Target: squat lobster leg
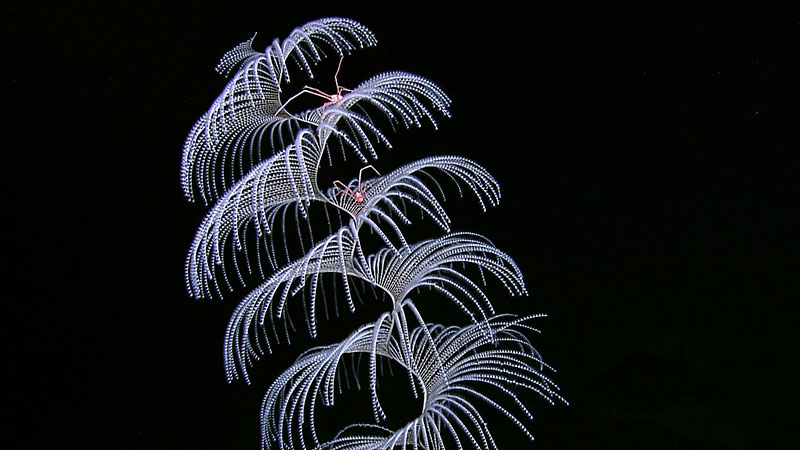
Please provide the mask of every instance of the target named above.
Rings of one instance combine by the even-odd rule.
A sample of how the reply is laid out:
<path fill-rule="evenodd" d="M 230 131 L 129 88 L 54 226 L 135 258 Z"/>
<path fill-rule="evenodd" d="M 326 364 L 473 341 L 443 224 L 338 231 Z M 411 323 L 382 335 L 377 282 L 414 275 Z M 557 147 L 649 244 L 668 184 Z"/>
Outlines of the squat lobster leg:
<path fill-rule="evenodd" d="M 339 194 L 343 195 L 347 195 L 352 198 L 356 202 L 361 203 L 366 199 L 365 195 L 365 191 L 370 185 L 369 181 L 362 183 L 362 179 L 363 171 L 369 168 L 373 170 L 376 174 L 380 176 L 380 174 L 372 165 L 368 165 L 361 168 L 359 172 L 358 183 L 356 189 L 352 190 L 349 186 L 345 185 L 342 181 L 336 180 L 333 182 L 334 186 L 340 186 L 343 188 L 339 188 Z"/>
<path fill-rule="evenodd" d="M 341 55 L 334 78 L 336 86 L 336 93 L 332 94 L 328 94 L 317 88 L 306 85 L 302 90 L 288 99 L 276 112 L 276 114 L 281 111 L 284 110 L 287 104 L 297 97 L 305 93 L 314 95 L 328 100 L 322 105 L 316 109 L 319 111 L 340 101 L 343 97 L 342 92 L 351 92 L 354 90 L 343 87 L 338 84 L 338 76 L 344 56 Z"/>

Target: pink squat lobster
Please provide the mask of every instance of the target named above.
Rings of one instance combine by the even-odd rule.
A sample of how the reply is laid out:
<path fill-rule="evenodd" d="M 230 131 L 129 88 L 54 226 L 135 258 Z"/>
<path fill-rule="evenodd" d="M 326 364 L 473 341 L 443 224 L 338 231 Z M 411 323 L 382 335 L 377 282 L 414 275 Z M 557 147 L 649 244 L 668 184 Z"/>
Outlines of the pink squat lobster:
<path fill-rule="evenodd" d="M 368 165 L 360 169 L 357 188 L 353 190 L 341 181 L 337 180 L 333 182 L 334 186 L 340 186 L 338 194 L 343 195 L 347 195 L 352 198 L 355 202 L 360 203 L 366 199 L 365 195 L 365 191 L 370 185 L 369 181 L 367 181 L 362 184 L 362 172 L 367 169 L 372 169 L 376 174 L 380 176 L 380 174 L 372 165 Z"/>
<path fill-rule="evenodd" d="M 284 109 L 288 103 L 297 97 L 305 93 L 311 94 L 323 98 L 327 100 L 324 104 L 317 108 L 318 112 L 327 107 L 333 105 L 342 100 L 343 97 L 342 92 L 351 92 L 354 90 L 343 87 L 338 84 L 338 74 L 340 70 L 343 59 L 343 56 L 341 56 L 334 76 L 334 80 L 336 85 L 336 94 L 328 94 L 317 88 L 306 85 L 301 91 L 294 95 L 285 102 L 283 104 L 276 112 L 276 113 Z"/>

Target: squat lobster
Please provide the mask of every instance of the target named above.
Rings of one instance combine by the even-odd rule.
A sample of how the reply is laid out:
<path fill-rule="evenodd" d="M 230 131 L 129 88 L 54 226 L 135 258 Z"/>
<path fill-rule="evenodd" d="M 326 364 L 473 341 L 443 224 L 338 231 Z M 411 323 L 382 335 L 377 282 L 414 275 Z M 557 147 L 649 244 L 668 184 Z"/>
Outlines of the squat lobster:
<path fill-rule="evenodd" d="M 341 181 L 337 180 L 333 182 L 334 186 L 341 186 L 338 190 L 338 195 L 346 195 L 353 199 L 355 202 L 360 203 L 365 201 L 365 191 L 370 185 L 369 181 L 367 181 L 362 184 L 362 175 L 364 170 L 368 169 L 372 169 L 376 174 L 380 176 L 380 174 L 372 165 L 368 165 L 360 169 L 357 188 L 353 190 Z"/>
<path fill-rule="evenodd" d="M 324 104 L 317 108 L 317 112 L 327 107 L 335 104 L 342 100 L 343 97 L 342 92 L 351 92 L 354 90 L 343 87 L 338 84 L 338 75 L 344 56 L 341 56 L 334 77 L 334 81 L 336 85 L 336 93 L 332 94 L 328 94 L 317 88 L 306 85 L 302 90 L 294 95 L 285 102 L 281 106 L 275 113 L 284 110 L 287 104 L 297 97 L 305 93 L 311 94 L 323 98 L 327 100 Z"/>

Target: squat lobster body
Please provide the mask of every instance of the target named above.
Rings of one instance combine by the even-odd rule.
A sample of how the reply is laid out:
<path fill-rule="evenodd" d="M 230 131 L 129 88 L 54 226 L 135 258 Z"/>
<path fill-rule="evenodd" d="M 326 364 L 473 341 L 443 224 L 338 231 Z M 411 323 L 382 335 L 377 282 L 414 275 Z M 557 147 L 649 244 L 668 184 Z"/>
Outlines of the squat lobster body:
<path fill-rule="evenodd" d="M 328 94 L 320 89 L 305 85 L 302 90 L 294 95 L 285 102 L 283 104 L 278 110 L 279 111 L 284 110 L 288 103 L 295 99 L 297 97 L 305 93 L 311 94 L 323 98 L 327 100 L 324 104 L 317 108 L 318 111 L 335 104 L 342 100 L 343 97 L 342 92 L 352 92 L 352 90 L 339 85 L 338 82 L 338 75 L 344 57 L 341 55 L 334 78 L 334 81 L 336 85 L 336 93 L 332 94 Z"/>
<path fill-rule="evenodd" d="M 364 202 L 366 200 L 365 191 L 370 185 L 369 181 L 362 183 L 362 175 L 364 170 L 368 169 L 372 169 L 376 174 L 380 176 L 380 174 L 372 165 L 368 165 L 360 169 L 357 186 L 355 190 L 352 189 L 341 181 L 337 180 L 333 181 L 334 186 L 340 186 L 339 191 L 339 195 L 347 195 L 352 198 L 355 202 L 360 203 Z"/>

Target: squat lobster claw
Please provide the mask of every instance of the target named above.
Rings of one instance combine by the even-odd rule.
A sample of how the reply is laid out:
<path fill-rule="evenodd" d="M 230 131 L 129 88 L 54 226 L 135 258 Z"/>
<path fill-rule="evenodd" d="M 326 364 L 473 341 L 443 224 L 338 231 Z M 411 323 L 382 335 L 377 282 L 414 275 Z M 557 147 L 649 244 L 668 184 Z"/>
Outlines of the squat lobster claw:
<path fill-rule="evenodd" d="M 338 194 L 341 195 L 347 195 L 352 198 L 355 202 L 360 203 L 365 201 L 365 191 L 370 185 L 369 181 L 367 181 L 362 184 L 362 175 L 364 170 L 371 169 L 378 175 L 382 175 L 371 165 L 367 165 L 359 170 L 358 184 L 355 190 L 353 190 L 348 186 L 339 180 L 335 180 L 333 183 L 335 187 L 340 186 Z"/>
<path fill-rule="evenodd" d="M 287 104 L 297 97 L 305 93 L 311 94 L 323 98 L 327 100 L 324 104 L 317 108 L 317 112 L 327 107 L 335 104 L 342 100 L 343 97 L 342 92 L 351 92 L 354 90 L 343 87 L 338 84 L 338 76 L 344 56 L 341 56 L 334 77 L 334 81 L 336 85 L 336 93 L 332 94 L 328 94 L 317 88 L 306 85 L 302 90 L 294 95 L 285 102 L 281 106 L 276 112 L 276 114 L 281 111 L 284 110 Z"/>

